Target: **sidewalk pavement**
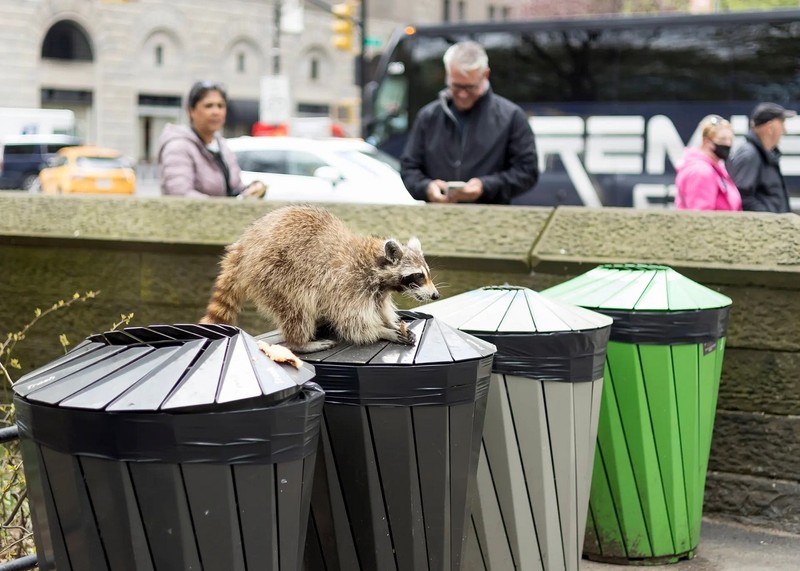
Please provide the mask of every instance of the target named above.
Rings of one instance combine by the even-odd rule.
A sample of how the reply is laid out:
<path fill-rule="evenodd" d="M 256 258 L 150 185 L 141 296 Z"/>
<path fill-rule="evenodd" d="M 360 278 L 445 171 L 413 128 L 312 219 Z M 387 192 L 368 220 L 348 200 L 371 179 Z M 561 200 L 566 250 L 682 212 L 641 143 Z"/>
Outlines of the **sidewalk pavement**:
<path fill-rule="evenodd" d="M 657 566 L 666 571 L 800 571 L 800 536 L 703 517 L 700 544 L 694 559 L 681 561 L 675 564 Z M 581 571 L 621 571 L 632 567 L 593 562 L 584 559 L 581 563 Z"/>

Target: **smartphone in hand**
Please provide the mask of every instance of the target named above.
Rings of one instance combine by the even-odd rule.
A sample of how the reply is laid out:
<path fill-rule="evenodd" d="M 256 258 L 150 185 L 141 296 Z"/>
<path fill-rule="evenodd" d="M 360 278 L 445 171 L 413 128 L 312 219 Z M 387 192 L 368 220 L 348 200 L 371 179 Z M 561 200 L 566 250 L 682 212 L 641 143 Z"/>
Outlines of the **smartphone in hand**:
<path fill-rule="evenodd" d="M 447 193 L 448 197 L 452 196 L 455 191 L 464 188 L 466 183 L 462 181 L 447 181 Z"/>

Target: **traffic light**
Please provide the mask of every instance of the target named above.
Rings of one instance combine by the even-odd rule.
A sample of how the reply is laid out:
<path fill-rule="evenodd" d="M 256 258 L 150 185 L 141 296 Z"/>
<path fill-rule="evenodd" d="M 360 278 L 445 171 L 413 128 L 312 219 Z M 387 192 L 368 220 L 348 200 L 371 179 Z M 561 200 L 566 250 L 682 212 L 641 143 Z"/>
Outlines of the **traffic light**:
<path fill-rule="evenodd" d="M 332 5 L 331 9 L 335 19 L 332 25 L 333 37 L 333 45 L 336 49 L 344 51 L 351 51 L 353 47 L 355 5 L 351 2 L 345 2 Z"/>

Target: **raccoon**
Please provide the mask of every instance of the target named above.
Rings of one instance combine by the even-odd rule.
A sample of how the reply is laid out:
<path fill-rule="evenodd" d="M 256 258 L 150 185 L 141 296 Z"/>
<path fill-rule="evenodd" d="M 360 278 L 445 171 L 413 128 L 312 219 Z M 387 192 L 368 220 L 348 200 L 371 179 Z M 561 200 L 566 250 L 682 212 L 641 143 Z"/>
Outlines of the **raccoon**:
<path fill-rule="evenodd" d="M 314 340 L 318 326 L 328 326 L 339 340 L 357 344 L 367 344 L 382 340 L 408 345 L 415 342 L 414 335 L 403 327 L 390 294 L 397 292 L 420 301 L 437 300 L 439 293 L 433 282 L 418 239 L 412 238 L 404 245 L 394 239 L 362 236 L 354 233 L 340 220 L 324 209 L 310 206 L 288 206 L 274 210 L 252 224 L 236 242 L 227 247 L 206 313 L 201 322 L 234 324 L 245 301 L 252 301 L 260 313 L 273 318 L 282 332 L 285 346 L 298 353 L 315 352 L 335 346 L 338 341 L 330 339 Z"/>

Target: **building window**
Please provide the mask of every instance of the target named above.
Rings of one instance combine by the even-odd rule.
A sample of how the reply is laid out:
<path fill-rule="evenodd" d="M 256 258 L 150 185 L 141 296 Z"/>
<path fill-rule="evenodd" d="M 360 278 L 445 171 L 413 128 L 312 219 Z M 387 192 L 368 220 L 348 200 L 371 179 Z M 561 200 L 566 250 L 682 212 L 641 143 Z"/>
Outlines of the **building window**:
<path fill-rule="evenodd" d="M 491 21 L 495 20 L 496 12 L 496 6 L 491 4 L 489 5 L 488 6 L 488 19 Z"/>
<path fill-rule="evenodd" d="M 246 70 L 246 62 L 245 55 L 242 51 L 237 54 L 237 71 L 243 74 Z"/>
<path fill-rule="evenodd" d="M 466 16 L 466 2 L 462 0 L 460 0 L 457 5 L 457 17 L 459 21 L 464 21 Z"/>
<path fill-rule="evenodd" d="M 312 81 L 317 81 L 319 78 L 319 60 L 315 57 L 310 58 L 309 79 Z"/>
<path fill-rule="evenodd" d="M 79 24 L 69 20 L 63 20 L 54 24 L 48 31 L 42 44 L 41 58 L 81 61 L 93 61 L 93 52 L 87 34 Z"/>
<path fill-rule="evenodd" d="M 155 66 L 160 68 L 163 64 L 163 46 L 159 44 L 155 48 L 154 52 L 155 60 Z"/>
<path fill-rule="evenodd" d="M 511 8 L 508 6 L 503 6 L 502 9 L 502 19 L 505 20 L 509 20 L 511 15 Z"/>

